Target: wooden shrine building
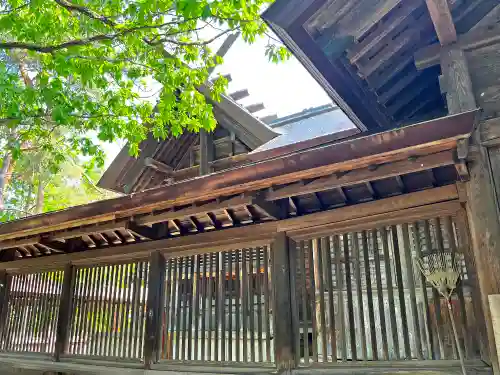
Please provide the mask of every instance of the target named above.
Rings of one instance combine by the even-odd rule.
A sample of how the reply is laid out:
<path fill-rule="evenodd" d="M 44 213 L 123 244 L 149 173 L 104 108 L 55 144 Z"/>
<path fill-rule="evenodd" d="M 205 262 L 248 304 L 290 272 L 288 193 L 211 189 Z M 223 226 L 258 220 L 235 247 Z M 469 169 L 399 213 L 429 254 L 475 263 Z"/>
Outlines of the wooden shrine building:
<path fill-rule="evenodd" d="M 242 107 L 236 102 L 245 92 L 233 93 L 214 105 L 218 125 L 214 133 L 188 134 L 163 141 L 146 139 L 136 160 L 121 152 L 101 179 L 100 186 L 125 194 L 116 198 L 0 224 L 0 373 L 4 373 L 137 374 L 185 373 L 228 374 L 426 373 L 459 374 L 460 366 L 445 303 L 423 277 L 416 263 L 424 255 L 447 252 L 460 264 L 460 283 L 451 303 L 468 374 L 499 374 L 500 216 L 500 6 L 497 0 L 277 0 L 262 17 L 339 105 L 314 108 L 283 119 L 256 117 L 258 106 Z"/>

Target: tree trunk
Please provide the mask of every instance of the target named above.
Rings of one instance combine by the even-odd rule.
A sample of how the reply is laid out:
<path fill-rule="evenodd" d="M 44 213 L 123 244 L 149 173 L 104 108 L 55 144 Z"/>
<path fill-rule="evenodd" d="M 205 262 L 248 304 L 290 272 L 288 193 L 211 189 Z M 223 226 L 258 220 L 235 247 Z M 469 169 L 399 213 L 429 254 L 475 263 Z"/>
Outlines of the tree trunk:
<path fill-rule="evenodd" d="M 11 167 L 11 155 L 8 153 L 6 153 L 3 158 L 2 165 L 0 171 L 0 210 L 3 210 L 4 206 L 4 192 L 9 180 L 8 176 L 10 169 L 11 171 L 10 165 Z"/>
<path fill-rule="evenodd" d="M 44 187 L 42 179 L 39 177 L 38 183 L 37 194 L 35 212 L 37 214 L 39 214 L 43 212 L 44 200 Z"/>

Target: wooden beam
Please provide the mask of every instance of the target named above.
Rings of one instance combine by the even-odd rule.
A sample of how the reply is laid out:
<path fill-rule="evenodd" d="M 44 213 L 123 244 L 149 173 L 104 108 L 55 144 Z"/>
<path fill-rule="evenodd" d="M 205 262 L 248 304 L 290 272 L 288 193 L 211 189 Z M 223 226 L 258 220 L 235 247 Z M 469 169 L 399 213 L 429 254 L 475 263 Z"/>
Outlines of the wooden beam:
<path fill-rule="evenodd" d="M 74 268 L 71 264 L 67 264 L 64 268 L 64 275 L 61 296 L 57 318 L 57 320 L 55 350 L 55 360 L 59 361 L 61 356 L 67 352 L 69 345 L 70 328 L 72 312 L 72 299 L 76 273 Z"/>
<path fill-rule="evenodd" d="M 401 128 L 300 151 L 284 155 L 277 149 L 272 156 L 267 154 L 265 158 L 260 158 L 258 154 L 252 154 L 252 164 L 203 177 L 184 181 L 173 185 L 131 195 L 93 203 L 60 211 L 35 216 L 0 225 L 0 241 L 100 222 L 111 221 L 119 217 L 133 216 L 167 208 L 227 196 L 264 189 L 281 184 L 291 183 L 303 179 L 315 178 L 343 171 L 366 167 L 372 164 L 381 164 L 404 159 L 412 155 L 422 156 L 451 149 L 456 146 L 456 141 L 469 135 L 474 125 L 477 113 L 473 111 L 463 114 L 441 118 Z"/>
<path fill-rule="evenodd" d="M 486 27 L 480 28 L 459 36 L 455 48 L 468 52 L 481 48 L 500 43 L 500 23 Z M 435 44 L 419 50 L 415 54 L 415 64 L 418 70 L 427 68 L 440 63 L 441 45 Z"/>
<path fill-rule="evenodd" d="M 211 173 L 209 162 L 213 161 L 214 155 L 213 133 L 209 133 L 205 130 L 201 130 L 200 133 L 200 175 L 205 175 Z"/>
<path fill-rule="evenodd" d="M 384 214 L 403 209 L 458 199 L 458 194 L 456 185 L 445 186 L 392 197 L 344 207 L 302 216 L 277 222 L 278 230 L 287 232 L 297 230 L 308 230 L 304 228 L 316 227 L 358 218 L 367 218 L 373 215 Z"/>
<path fill-rule="evenodd" d="M 447 0 L 425 0 L 433 23 L 441 45 L 447 45 L 451 43 L 456 42 L 457 38 L 457 34 L 449 6 Z"/>
<path fill-rule="evenodd" d="M 245 107 L 250 113 L 254 113 L 262 110 L 266 108 L 265 107 L 263 103 L 257 103 Z"/>
<path fill-rule="evenodd" d="M 146 307 L 147 315 L 145 326 L 144 355 L 144 363 L 146 369 L 151 369 L 151 365 L 159 360 L 162 349 L 160 345 L 162 332 L 161 325 L 162 312 L 164 304 L 164 297 L 165 293 L 164 289 L 165 279 L 165 257 L 159 252 L 153 252 L 149 258 L 150 269 L 149 274 L 149 279 L 147 291 L 147 305 Z"/>
<path fill-rule="evenodd" d="M 256 198 L 251 195 L 239 195 L 228 199 L 222 200 L 219 199 L 202 205 L 194 205 L 180 209 L 173 209 L 163 212 L 155 214 L 151 214 L 135 218 L 135 223 L 139 225 L 150 225 L 156 223 L 198 215 L 203 215 L 215 211 L 221 211 L 225 209 L 250 205 L 254 204 Z"/>
<path fill-rule="evenodd" d="M 139 225 L 135 222 L 130 222 L 129 224 L 128 222 L 127 230 L 138 236 L 139 238 L 144 239 L 148 239 L 150 240 L 158 238 L 158 234 L 157 231 L 150 227 L 145 225 Z"/>
<path fill-rule="evenodd" d="M 477 108 L 471 79 L 465 54 L 463 50 L 451 46 L 444 48 L 441 54 L 441 67 L 446 87 L 445 89 L 448 109 L 450 114 L 455 114 L 472 110 Z"/>
<path fill-rule="evenodd" d="M 378 180 L 426 170 L 443 166 L 455 164 L 454 156 L 452 151 L 445 151 L 438 153 L 424 156 L 409 160 L 408 159 L 380 165 L 375 169 L 369 168 L 354 170 L 340 176 L 336 174 L 329 176 L 321 177 L 306 184 L 302 181 L 292 184 L 280 189 L 275 189 L 265 194 L 266 200 L 275 200 L 298 195 L 304 195 L 322 191 L 329 190 L 349 185 L 365 183 Z"/>
<path fill-rule="evenodd" d="M 273 270 L 273 278 L 274 290 L 279 292 L 273 294 L 275 301 L 274 300 L 275 313 L 274 311 L 275 327 L 274 337 L 275 345 L 275 359 L 278 369 L 289 369 L 295 366 L 293 334 L 291 329 L 292 325 L 292 303 L 290 291 L 290 277 L 289 240 L 284 232 L 279 232 L 271 244 L 273 256 L 273 260 L 272 264 Z"/>
<path fill-rule="evenodd" d="M 239 90 L 228 95 L 235 101 L 237 101 L 249 96 L 250 95 L 248 90 L 246 89 L 242 89 L 244 90 Z"/>
<path fill-rule="evenodd" d="M 269 217 L 276 220 L 283 219 L 284 217 L 282 210 L 278 205 L 272 202 L 267 201 L 260 197 L 257 197 L 253 200 L 252 205 L 256 207 L 263 212 Z"/>
<path fill-rule="evenodd" d="M 150 157 L 144 159 L 144 165 L 153 169 L 167 174 L 171 174 L 173 172 L 173 168 L 165 164 Z"/>

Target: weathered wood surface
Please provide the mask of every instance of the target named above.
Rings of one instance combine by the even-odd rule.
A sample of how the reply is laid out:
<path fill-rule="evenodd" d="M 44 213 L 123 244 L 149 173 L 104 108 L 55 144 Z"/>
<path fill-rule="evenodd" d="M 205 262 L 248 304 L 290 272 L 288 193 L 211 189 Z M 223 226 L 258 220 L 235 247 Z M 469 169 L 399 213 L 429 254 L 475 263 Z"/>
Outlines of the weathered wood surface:
<path fill-rule="evenodd" d="M 175 204 L 184 204 L 270 187 L 274 185 L 293 182 L 302 179 L 324 176 L 339 171 L 347 171 L 406 158 L 410 156 L 423 155 L 453 148 L 456 144 L 456 140 L 469 134 L 474 123 L 475 113 L 469 112 L 378 134 L 359 138 L 286 156 L 282 158 L 272 159 L 223 173 L 215 174 L 165 187 L 150 190 L 146 192 L 95 203 L 58 212 L 37 216 L 22 220 L 5 224 L 0 226 L 0 241 L 21 235 L 25 236 L 43 231 L 63 229 L 73 226 L 113 220 L 120 217 L 145 213 L 154 209 L 168 208 Z"/>
<path fill-rule="evenodd" d="M 425 0 L 432 20 L 441 45 L 447 45 L 456 41 L 457 35 L 455 27 L 447 0 Z"/>

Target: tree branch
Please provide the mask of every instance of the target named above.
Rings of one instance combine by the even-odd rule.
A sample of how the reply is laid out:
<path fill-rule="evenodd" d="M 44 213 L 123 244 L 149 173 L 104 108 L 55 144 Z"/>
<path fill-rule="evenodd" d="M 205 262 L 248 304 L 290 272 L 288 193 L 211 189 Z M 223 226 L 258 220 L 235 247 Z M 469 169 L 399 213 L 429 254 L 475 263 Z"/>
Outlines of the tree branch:
<path fill-rule="evenodd" d="M 85 15 L 90 18 L 97 20 L 107 25 L 112 27 L 116 27 L 117 23 L 105 16 L 99 14 L 93 11 L 86 7 L 80 5 L 74 4 L 68 1 L 64 0 L 53 0 L 58 4 L 66 9 L 70 12 L 76 12 L 81 13 Z"/>

